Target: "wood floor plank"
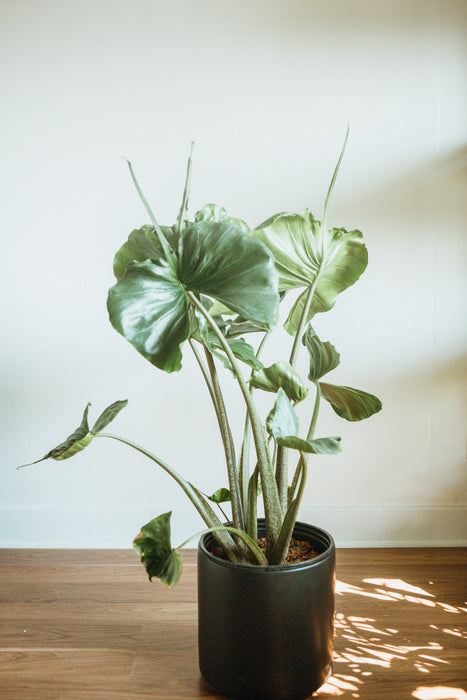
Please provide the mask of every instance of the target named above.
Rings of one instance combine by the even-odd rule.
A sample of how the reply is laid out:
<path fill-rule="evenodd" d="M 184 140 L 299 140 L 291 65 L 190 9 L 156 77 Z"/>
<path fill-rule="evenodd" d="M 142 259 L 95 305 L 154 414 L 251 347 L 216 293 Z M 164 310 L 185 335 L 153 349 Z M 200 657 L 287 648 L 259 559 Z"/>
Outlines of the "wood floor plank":
<path fill-rule="evenodd" d="M 164 700 L 219 698 L 199 675 L 197 654 L 196 551 L 183 550 L 184 573 L 180 584 L 170 591 L 156 582 L 150 584 L 133 550 L 0 550 L 0 697 L 4 700 L 130 700 L 141 698 Z M 315 696 L 321 700 L 333 698 L 372 700 L 432 700 L 467 699 L 466 567 L 467 549 L 389 549 L 339 550 L 337 555 L 336 622 L 334 676 Z"/>

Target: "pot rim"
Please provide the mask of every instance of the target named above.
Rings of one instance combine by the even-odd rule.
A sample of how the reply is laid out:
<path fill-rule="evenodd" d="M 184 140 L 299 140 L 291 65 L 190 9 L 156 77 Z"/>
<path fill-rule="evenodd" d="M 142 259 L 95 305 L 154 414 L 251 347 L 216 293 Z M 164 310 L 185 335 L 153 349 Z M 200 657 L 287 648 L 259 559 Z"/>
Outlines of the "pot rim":
<path fill-rule="evenodd" d="M 208 550 L 206 545 L 209 541 L 214 539 L 213 533 L 206 533 L 201 536 L 198 545 L 198 552 L 209 559 L 217 565 L 238 570 L 246 570 L 250 573 L 257 573 L 263 575 L 280 572 L 286 573 L 316 566 L 334 555 L 335 551 L 335 543 L 333 538 L 327 531 L 320 527 L 299 521 L 297 521 L 295 527 L 302 526 L 311 530 L 310 535 L 317 533 L 322 536 L 321 542 L 327 539 L 327 545 L 324 551 L 314 558 L 291 564 L 271 565 L 263 565 L 249 564 L 245 562 L 238 563 L 229 561 L 216 556 Z M 258 524 L 264 523 L 264 518 L 258 518 Z M 309 541 L 313 542 L 313 538 Z"/>

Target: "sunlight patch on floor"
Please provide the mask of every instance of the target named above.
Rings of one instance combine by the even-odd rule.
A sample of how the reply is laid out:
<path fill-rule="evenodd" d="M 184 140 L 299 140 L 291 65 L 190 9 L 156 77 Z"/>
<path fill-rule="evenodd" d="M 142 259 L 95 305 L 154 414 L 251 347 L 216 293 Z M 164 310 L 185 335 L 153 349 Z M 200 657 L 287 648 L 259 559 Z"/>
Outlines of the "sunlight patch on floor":
<path fill-rule="evenodd" d="M 467 693 L 463 690 L 459 688 L 454 688 L 442 686 L 437 686 L 429 687 L 419 686 L 411 695 L 418 700 L 467 700 Z"/>
<path fill-rule="evenodd" d="M 409 584 L 400 579 L 389 579 L 377 578 L 373 579 L 367 578 L 369 579 L 363 579 L 363 583 L 368 583 L 377 586 L 384 586 L 392 589 L 425 596 L 434 597 L 433 594 L 429 593 L 423 589 L 419 587 Z"/>
<path fill-rule="evenodd" d="M 407 628 L 403 629 L 382 625 L 378 618 L 348 615 L 338 612 L 335 617 L 336 643 L 334 658 L 334 675 L 316 692 L 315 697 L 333 697 L 360 698 L 366 680 L 401 662 L 410 662 L 417 673 L 427 676 L 450 662 L 442 658 L 443 646 L 437 641 L 430 641 L 430 630 L 436 630 L 438 639 L 441 633 L 467 638 L 460 627 L 447 627 L 426 623 L 426 639 L 417 638 L 418 645 L 410 642 L 410 612 L 408 612 Z M 369 610 L 373 599 L 402 603 L 419 608 L 423 606 L 439 609 L 440 613 L 458 614 L 464 610 L 438 601 L 434 594 L 400 579 L 370 578 L 362 580 L 360 586 L 336 580 L 336 596 L 363 596 L 369 599 Z M 424 685 L 418 687 L 411 695 L 418 700 L 467 700 L 467 694 L 463 689 Z"/>

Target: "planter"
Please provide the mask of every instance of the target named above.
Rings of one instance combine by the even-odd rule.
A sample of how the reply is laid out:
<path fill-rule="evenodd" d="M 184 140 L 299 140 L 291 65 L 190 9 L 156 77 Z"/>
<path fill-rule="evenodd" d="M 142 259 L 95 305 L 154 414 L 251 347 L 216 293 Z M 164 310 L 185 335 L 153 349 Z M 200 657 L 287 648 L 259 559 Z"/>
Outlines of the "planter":
<path fill-rule="evenodd" d="M 211 534 L 201 537 L 198 549 L 199 663 L 202 675 L 214 689 L 229 698 L 253 698 L 265 700 L 297 700 L 307 698 L 324 683 L 331 673 L 333 642 L 335 547 L 331 536 L 320 528 L 297 522 L 294 532 L 295 538 L 311 541 L 320 555 L 312 560 L 290 565 L 265 567 L 233 564 L 215 556 L 208 550 L 215 540 Z M 264 520 L 258 520 L 259 537 L 264 534 Z"/>

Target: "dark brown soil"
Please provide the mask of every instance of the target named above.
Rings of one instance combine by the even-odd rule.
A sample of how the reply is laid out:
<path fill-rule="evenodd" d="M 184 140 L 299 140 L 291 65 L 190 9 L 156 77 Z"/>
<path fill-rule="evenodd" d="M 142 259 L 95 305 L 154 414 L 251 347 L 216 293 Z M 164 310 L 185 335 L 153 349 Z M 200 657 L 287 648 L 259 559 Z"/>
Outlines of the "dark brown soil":
<path fill-rule="evenodd" d="M 285 561 L 285 564 L 293 564 L 313 559 L 319 554 L 308 541 L 300 541 L 292 538 L 289 548 L 288 554 Z M 222 549 L 218 546 L 213 546 L 211 552 L 218 557 L 224 559 L 226 558 Z M 264 553 L 266 549 L 266 538 L 259 538 L 257 543 Z"/>

